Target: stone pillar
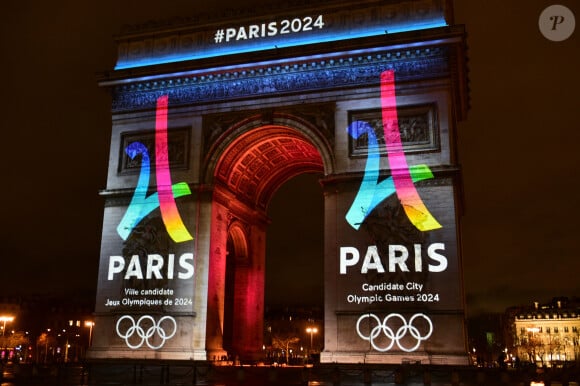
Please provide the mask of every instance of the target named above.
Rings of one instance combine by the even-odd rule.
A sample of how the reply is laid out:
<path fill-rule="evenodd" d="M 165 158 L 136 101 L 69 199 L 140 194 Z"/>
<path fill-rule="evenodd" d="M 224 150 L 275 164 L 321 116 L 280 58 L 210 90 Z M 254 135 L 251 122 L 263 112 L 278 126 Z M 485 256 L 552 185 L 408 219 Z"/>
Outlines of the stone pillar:
<path fill-rule="evenodd" d="M 214 201 L 211 206 L 211 232 L 208 259 L 209 270 L 208 279 L 207 313 L 206 342 L 209 360 L 220 360 L 228 354 L 224 349 L 224 305 L 226 282 L 226 257 L 227 226 L 228 210 L 220 204 Z"/>

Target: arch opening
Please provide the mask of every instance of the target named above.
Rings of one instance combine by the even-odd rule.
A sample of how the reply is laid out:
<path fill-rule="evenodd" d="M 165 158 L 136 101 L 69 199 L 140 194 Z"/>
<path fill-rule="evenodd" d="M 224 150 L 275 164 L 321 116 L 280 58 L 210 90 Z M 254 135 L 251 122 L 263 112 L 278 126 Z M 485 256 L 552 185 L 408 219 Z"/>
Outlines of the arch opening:
<path fill-rule="evenodd" d="M 249 130 L 233 139 L 220 156 L 215 166 L 212 206 L 209 275 L 209 292 L 206 346 L 210 358 L 227 357 L 231 359 L 256 360 L 263 357 L 264 331 L 266 255 L 266 241 L 268 228 L 271 222 L 266 211 L 270 202 L 279 188 L 294 177 L 304 174 L 322 176 L 324 169 L 323 159 L 317 147 L 303 134 L 294 128 L 276 125 L 266 125 Z M 288 207 L 300 206 L 300 202 L 290 201 Z"/>
<path fill-rule="evenodd" d="M 272 221 L 267 233 L 265 287 L 265 324 L 264 345 L 266 356 L 270 362 L 298 364 L 317 362 L 323 348 L 324 332 L 324 198 L 320 181 L 322 174 L 305 173 L 294 177 L 282 185 L 274 195 L 268 206 L 268 216 Z M 300 338 L 289 347 L 294 351 L 288 358 L 285 354 L 284 344 L 293 338 Z M 311 336 L 307 331 L 316 331 Z"/>

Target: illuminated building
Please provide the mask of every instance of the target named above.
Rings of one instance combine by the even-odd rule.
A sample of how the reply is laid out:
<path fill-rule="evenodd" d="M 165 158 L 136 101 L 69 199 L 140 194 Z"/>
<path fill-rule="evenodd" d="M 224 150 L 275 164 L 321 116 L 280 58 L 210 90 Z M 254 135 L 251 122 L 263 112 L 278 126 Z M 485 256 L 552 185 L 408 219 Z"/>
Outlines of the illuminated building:
<path fill-rule="evenodd" d="M 30 295 L 13 299 L 1 299 L 0 306 L 0 348 L 5 349 L 15 362 L 24 363 L 35 362 L 39 363 L 66 362 L 77 362 L 85 359 L 86 351 L 89 345 L 90 331 L 84 325 L 85 321 L 91 320 L 94 307 L 94 300 L 87 300 L 85 293 L 84 295 L 61 297 L 53 295 Z"/>
<path fill-rule="evenodd" d="M 318 333 L 323 343 L 320 362 L 467 364 L 467 355 L 459 223 L 461 187 L 456 148 L 457 122 L 466 116 L 468 105 L 465 60 L 465 30 L 454 23 L 451 2 L 434 0 L 389 2 L 368 0 L 360 1 L 315 1 L 280 9 L 254 10 L 171 26 L 131 30 L 117 38 L 118 58 L 115 70 L 104 73 L 98 83 L 112 94 L 112 130 L 107 185 L 102 193 L 105 203 L 92 350 L 92 358 L 192 360 L 232 357 L 255 361 L 263 355 L 264 301 L 268 205 L 278 189 L 290 179 L 305 172 L 319 176 L 324 203 L 324 308 L 324 322 Z M 303 209 L 299 202 L 288 202 L 298 213 Z"/>
<path fill-rule="evenodd" d="M 516 309 L 511 312 L 514 316 L 513 327 L 514 354 L 522 361 L 532 362 L 540 365 L 553 366 L 561 362 L 580 361 L 580 301 L 570 301 L 566 298 L 561 298 L 547 304 L 534 303 L 532 307 Z"/>

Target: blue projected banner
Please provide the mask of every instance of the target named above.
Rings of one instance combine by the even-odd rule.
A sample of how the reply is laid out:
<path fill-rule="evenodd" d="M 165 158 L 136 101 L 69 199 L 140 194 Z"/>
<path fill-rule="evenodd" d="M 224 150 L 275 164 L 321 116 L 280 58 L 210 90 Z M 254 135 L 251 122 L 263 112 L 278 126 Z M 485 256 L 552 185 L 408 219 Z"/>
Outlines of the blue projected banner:
<path fill-rule="evenodd" d="M 419 1 L 405 6 L 373 2 L 369 4 L 362 3 L 360 9 L 326 9 L 321 5 L 312 11 L 298 11 L 294 14 L 279 16 L 267 16 L 256 18 L 210 24 L 188 30 L 178 30 L 172 35 L 157 36 L 153 33 L 138 40 L 128 38 L 119 40 L 119 55 L 115 70 L 122 69 L 245 53 L 325 42 L 329 42 L 447 26 L 444 4 L 435 4 L 431 1 Z"/>

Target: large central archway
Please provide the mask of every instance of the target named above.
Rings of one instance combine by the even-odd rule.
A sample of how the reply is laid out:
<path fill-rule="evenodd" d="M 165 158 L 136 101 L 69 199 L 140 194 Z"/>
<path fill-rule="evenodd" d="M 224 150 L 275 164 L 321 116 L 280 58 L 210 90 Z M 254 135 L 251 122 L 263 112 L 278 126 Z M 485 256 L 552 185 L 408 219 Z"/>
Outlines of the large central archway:
<path fill-rule="evenodd" d="M 290 179 L 302 173 L 324 173 L 325 166 L 323 154 L 328 154 L 322 140 L 316 135 L 316 130 L 295 117 L 280 115 L 271 116 L 267 124 L 261 115 L 233 126 L 219 138 L 208 160 L 208 183 L 213 184 L 212 215 L 209 270 L 207 345 L 209 358 L 235 357 L 250 359 L 258 357 L 262 346 L 263 334 L 266 234 L 269 221 L 266 212 L 270 200 L 281 185 Z"/>

